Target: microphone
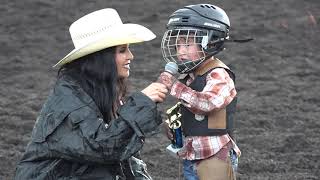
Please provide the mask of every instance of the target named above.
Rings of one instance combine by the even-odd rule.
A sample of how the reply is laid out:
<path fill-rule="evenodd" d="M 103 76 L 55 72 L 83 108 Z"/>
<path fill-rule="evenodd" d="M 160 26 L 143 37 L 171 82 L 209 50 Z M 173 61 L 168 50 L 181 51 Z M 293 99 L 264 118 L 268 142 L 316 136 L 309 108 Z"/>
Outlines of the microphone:
<path fill-rule="evenodd" d="M 172 62 L 168 62 L 165 66 L 165 71 L 173 75 L 176 75 L 178 72 L 178 65 L 176 63 Z"/>

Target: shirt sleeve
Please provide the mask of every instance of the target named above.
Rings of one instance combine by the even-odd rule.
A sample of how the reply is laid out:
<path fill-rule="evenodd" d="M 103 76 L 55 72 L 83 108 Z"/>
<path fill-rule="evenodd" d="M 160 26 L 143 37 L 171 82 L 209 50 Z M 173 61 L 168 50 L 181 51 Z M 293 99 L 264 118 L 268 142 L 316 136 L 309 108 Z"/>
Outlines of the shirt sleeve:
<path fill-rule="evenodd" d="M 201 92 L 196 91 L 182 83 L 178 81 L 173 84 L 170 94 L 180 100 L 181 100 L 182 104 L 186 107 L 192 112 L 196 114 L 200 114 L 204 115 L 213 110 L 223 108 L 229 104 L 237 94 L 233 80 L 230 77 L 228 73 L 225 69 L 221 68 L 214 68 L 206 77 L 206 84 L 204 88 Z"/>

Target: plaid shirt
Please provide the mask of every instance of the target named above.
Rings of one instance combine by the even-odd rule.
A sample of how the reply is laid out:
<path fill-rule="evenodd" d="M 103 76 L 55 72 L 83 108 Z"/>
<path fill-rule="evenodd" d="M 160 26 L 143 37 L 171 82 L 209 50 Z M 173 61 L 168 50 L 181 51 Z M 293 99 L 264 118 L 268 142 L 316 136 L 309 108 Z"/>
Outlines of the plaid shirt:
<path fill-rule="evenodd" d="M 202 91 L 198 92 L 188 87 L 194 79 L 194 75 L 190 73 L 186 85 L 178 81 L 173 84 L 170 94 L 180 100 L 182 104 L 186 107 L 192 112 L 197 115 L 205 115 L 211 111 L 217 109 L 226 107 L 233 99 L 237 94 L 234 83 L 225 69 L 221 68 L 215 68 L 207 75 L 206 80 L 206 85 Z M 234 149 L 239 157 L 241 153 L 237 146 L 228 134 L 220 136 L 194 136 L 186 137 L 184 141 L 184 146 L 178 153 L 181 158 L 190 160 L 205 159 L 214 155 L 227 145 L 231 141 L 233 149 Z"/>

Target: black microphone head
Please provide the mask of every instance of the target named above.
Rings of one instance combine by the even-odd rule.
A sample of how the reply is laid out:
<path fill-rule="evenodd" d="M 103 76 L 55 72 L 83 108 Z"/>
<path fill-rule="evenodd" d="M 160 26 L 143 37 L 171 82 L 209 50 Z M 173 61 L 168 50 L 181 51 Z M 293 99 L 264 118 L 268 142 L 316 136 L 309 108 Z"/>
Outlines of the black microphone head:
<path fill-rule="evenodd" d="M 172 62 L 168 62 L 165 66 L 165 71 L 171 73 L 173 75 L 177 74 L 178 72 L 178 65 L 176 63 Z"/>

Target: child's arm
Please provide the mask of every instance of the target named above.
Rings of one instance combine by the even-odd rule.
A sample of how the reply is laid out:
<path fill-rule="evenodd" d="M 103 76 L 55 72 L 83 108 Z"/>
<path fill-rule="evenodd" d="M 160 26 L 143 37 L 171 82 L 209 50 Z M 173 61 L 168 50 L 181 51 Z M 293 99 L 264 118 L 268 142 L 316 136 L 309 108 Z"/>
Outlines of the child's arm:
<path fill-rule="evenodd" d="M 173 84 L 171 91 L 171 95 L 182 101 L 182 103 L 184 106 L 189 108 L 189 110 L 196 114 L 206 114 L 211 111 L 217 109 L 223 108 L 229 104 L 237 94 L 234 83 L 225 69 L 221 68 L 216 68 L 209 73 L 206 78 L 206 85 L 203 90 L 204 91 L 199 92 L 194 90 L 189 87 L 178 81 Z"/>

